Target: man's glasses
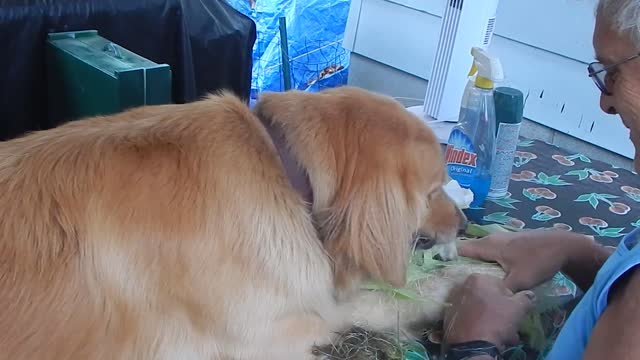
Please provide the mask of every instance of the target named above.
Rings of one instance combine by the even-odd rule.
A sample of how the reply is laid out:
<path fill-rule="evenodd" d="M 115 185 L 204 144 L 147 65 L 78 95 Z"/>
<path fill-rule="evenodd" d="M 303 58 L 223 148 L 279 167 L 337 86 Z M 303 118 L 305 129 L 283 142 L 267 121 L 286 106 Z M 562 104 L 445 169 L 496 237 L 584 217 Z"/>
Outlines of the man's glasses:
<path fill-rule="evenodd" d="M 598 88 L 602 93 L 608 96 L 612 95 L 611 89 L 613 84 L 613 76 L 615 68 L 624 63 L 640 57 L 640 53 L 635 55 L 614 64 L 606 66 L 599 62 L 593 62 L 588 65 L 588 76 L 591 77 Z"/>

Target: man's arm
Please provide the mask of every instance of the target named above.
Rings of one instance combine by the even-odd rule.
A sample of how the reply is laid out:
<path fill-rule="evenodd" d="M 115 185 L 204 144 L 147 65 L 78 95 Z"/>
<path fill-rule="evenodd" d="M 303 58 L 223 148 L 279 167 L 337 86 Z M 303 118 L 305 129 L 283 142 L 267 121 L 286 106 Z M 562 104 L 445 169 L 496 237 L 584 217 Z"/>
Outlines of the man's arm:
<path fill-rule="evenodd" d="M 608 258 L 615 250 L 615 248 L 603 246 L 588 238 L 582 235 L 573 234 L 569 236 L 576 236 L 575 240 L 569 241 L 571 248 L 567 252 L 569 255 L 566 262 L 562 268 L 562 272 L 564 273 L 575 282 L 577 286 L 583 290 L 587 290 L 592 285 L 596 275 Z"/>
<path fill-rule="evenodd" d="M 609 303 L 606 309 L 597 322 L 593 330 L 582 360 L 593 360 L 610 359 L 623 360 L 640 359 L 640 341 L 637 340 L 640 333 L 640 272 L 634 269 L 627 273 L 627 278 L 618 281 L 623 281 L 616 288 L 611 290 Z"/>

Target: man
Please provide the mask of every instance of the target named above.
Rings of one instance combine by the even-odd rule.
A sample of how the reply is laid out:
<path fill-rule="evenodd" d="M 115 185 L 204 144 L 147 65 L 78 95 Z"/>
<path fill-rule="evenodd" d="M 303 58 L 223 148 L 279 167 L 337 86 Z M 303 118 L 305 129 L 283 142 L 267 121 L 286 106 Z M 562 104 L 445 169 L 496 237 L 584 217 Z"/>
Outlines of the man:
<path fill-rule="evenodd" d="M 449 350 L 446 359 L 491 360 L 496 352 L 494 346 L 501 349 L 517 340 L 517 328 L 526 313 L 531 307 L 533 294 L 528 290 L 549 279 L 558 271 L 562 271 L 587 292 L 571 315 L 546 360 L 563 360 L 640 359 L 640 271 L 635 271 L 640 261 L 640 230 L 626 236 L 616 249 L 600 246 L 582 235 L 563 232 L 534 231 L 513 234 L 496 234 L 480 240 L 466 242 L 459 250 L 461 255 L 500 263 L 508 273 L 505 279 L 473 275 L 451 298 L 453 305 L 445 314 L 445 343 Z M 601 92 L 600 106 L 607 114 L 619 114 L 625 126 L 630 129 L 630 136 L 635 148 L 634 167 L 640 171 L 640 0 L 598 0 L 593 43 L 598 61 L 589 65 L 589 73 Z"/>

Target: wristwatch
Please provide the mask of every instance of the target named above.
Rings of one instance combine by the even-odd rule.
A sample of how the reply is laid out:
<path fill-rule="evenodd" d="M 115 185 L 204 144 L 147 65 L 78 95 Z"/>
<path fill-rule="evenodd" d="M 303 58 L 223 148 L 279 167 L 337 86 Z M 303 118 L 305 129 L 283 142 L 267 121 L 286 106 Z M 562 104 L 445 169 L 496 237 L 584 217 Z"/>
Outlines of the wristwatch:
<path fill-rule="evenodd" d="M 502 360 L 501 353 L 496 345 L 487 341 L 479 340 L 477 341 L 473 341 L 449 345 L 448 351 L 444 356 L 444 360 L 464 360 L 471 359 L 474 357 L 485 355 L 497 360 Z"/>

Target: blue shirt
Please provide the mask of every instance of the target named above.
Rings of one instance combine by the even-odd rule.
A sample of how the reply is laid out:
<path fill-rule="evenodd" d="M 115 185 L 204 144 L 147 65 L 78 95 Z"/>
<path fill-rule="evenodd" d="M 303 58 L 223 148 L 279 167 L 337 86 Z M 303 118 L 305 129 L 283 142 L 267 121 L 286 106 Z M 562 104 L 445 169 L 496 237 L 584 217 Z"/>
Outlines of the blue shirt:
<path fill-rule="evenodd" d="M 592 331 L 598 319 L 607 307 L 609 290 L 615 282 L 626 272 L 640 263 L 640 246 L 636 246 L 640 239 L 640 227 L 624 237 L 613 254 L 607 260 L 597 274 L 593 284 L 575 308 L 561 331 L 554 345 L 545 360 L 578 360 L 582 358 Z"/>

